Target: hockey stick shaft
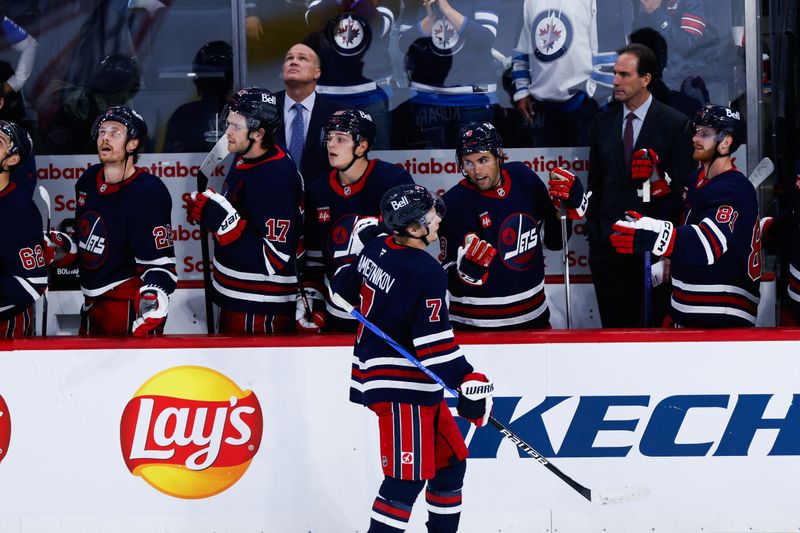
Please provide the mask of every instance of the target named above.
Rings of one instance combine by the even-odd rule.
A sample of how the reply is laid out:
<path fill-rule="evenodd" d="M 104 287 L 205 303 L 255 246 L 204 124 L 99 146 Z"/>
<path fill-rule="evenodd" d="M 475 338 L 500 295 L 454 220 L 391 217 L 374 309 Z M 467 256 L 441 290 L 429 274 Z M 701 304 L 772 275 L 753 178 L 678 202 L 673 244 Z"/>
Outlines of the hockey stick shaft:
<path fill-rule="evenodd" d="M 568 243 L 569 238 L 567 232 L 567 218 L 566 209 L 562 200 L 559 209 L 559 215 L 561 228 L 562 246 L 562 252 L 564 267 L 565 306 L 566 329 L 571 329 L 571 309 L 570 286 L 569 252 Z"/>
<path fill-rule="evenodd" d="M 205 224 L 201 221 L 199 222 L 200 228 L 200 234 L 201 254 L 203 265 L 204 302 L 205 304 L 207 333 L 211 334 L 215 333 L 215 327 L 213 303 L 211 298 L 212 290 L 210 252 L 208 240 L 209 234 Z M 200 192 L 205 191 L 208 185 L 208 179 L 204 172 L 200 170 L 197 175 L 197 190 Z"/>
<path fill-rule="evenodd" d="M 441 378 L 424 365 L 401 345 L 368 320 L 342 297 L 331 290 L 331 299 L 336 305 L 348 312 L 369 330 L 379 337 L 445 390 L 455 397 L 459 396 L 457 391 L 447 386 Z M 592 502 L 592 493 L 590 489 L 577 482 L 554 465 L 520 437 L 501 422 L 490 416 L 489 423 L 497 429 L 516 446 L 543 466 L 588 500 Z"/>
<path fill-rule="evenodd" d="M 47 269 L 47 286 L 42 296 L 42 324 L 41 331 L 42 337 L 46 337 L 47 335 L 48 307 L 48 292 L 51 282 L 50 267 L 48 264 Z M 49 234 L 51 227 L 51 208 L 50 195 L 46 188 L 40 185 L 38 191 L 47 208 L 47 212 L 45 232 Z"/>
<path fill-rule="evenodd" d="M 652 260 L 651 253 L 648 251 L 644 253 L 644 318 L 644 327 L 649 328 L 652 324 L 652 280 L 651 276 L 652 268 Z M 651 199 L 651 181 L 656 173 L 655 167 L 650 178 L 643 183 L 642 189 L 643 203 L 649 204 Z M 649 155 L 645 150 L 644 158 L 649 160 Z"/>

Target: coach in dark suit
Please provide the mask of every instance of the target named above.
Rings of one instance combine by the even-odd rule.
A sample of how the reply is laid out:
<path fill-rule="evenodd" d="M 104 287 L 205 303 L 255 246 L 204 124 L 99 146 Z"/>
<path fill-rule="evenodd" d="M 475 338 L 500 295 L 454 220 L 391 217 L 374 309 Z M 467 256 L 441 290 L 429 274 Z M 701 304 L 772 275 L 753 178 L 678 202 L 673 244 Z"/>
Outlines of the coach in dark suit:
<path fill-rule="evenodd" d="M 692 144 L 685 128 L 688 118 L 681 113 L 655 100 L 650 93 L 649 87 L 657 68 L 656 58 L 650 49 L 640 44 L 631 44 L 619 50 L 615 65 L 614 88 L 615 103 L 596 116 L 590 126 L 590 164 L 588 186 L 591 196 L 586 218 L 589 242 L 589 261 L 603 327 L 644 327 L 644 263 L 642 255 L 619 255 L 610 244 L 613 223 L 624 216 L 627 209 L 660 219 L 667 219 L 677 223 L 682 209 L 682 195 L 685 179 L 696 166 L 692 158 Z M 641 148 L 654 149 L 671 180 L 669 191 L 645 204 L 642 197 L 642 180 L 632 180 L 631 155 Z M 653 290 L 652 297 L 654 324 L 659 325 L 664 316 L 669 290 L 664 284 Z"/>
<path fill-rule="evenodd" d="M 334 101 L 316 92 L 316 85 L 321 73 L 319 58 L 313 50 L 304 44 L 295 44 L 287 51 L 282 70 L 282 77 L 287 90 L 276 93 L 283 123 L 276 129 L 276 139 L 279 144 L 286 147 L 300 169 L 306 183 L 310 183 L 327 175 L 330 169 L 326 149 L 321 142 L 321 132 L 330 115 L 339 108 Z"/>

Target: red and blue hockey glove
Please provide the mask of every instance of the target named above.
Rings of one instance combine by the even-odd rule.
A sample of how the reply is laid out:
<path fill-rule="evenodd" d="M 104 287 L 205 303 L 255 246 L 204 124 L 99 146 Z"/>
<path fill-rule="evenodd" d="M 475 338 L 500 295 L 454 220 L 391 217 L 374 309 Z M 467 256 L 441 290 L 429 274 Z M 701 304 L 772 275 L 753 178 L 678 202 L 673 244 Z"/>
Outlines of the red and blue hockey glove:
<path fill-rule="evenodd" d="M 457 409 L 459 415 L 479 427 L 484 426 L 488 421 L 492 408 L 492 402 L 493 384 L 483 373 L 471 373 L 464 376 L 462 383 L 458 390 L 459 394 Z"/>
<path fill-rule="evenodd" d="M 202 221 L 220 244 L 225 245 L 237 240 L 246 227 L 246 222 L 224 196 L 210 189 L 200 193 L 196 191 L 191 193 L 190 198 L 187 202 L 187 219 L 194 224 Z"/>
<path fill-rule="evenodd" d="M 548 190 L 555 206 L 559 208 L 562 201 L 567 209 L 567 217 L 574 220 L 582 219 L 585 214 L 588 204 L 589 196 L 585 192 L 582 184 L 573 173 L 558 167 L 551 171 L 549 175 Z"/>
<path fill-rule="evenodd" d="M 459 275 L 462 280 L 471 285 L 482 285 L 488 276 L 489 268 L 491 263 L 497 252 L 493 246 L 484 240 L 479 239 L 473 232 L 465 236 L 464 245 L 458 248 L 456 264 Z"/>
<path fill-rule="evenodd" d="M 636 181 L 651 181 L 651 198 L 659 198 L 668 195 L 671 191 L 671 180 L 668 175 L 664 172 L 657 153 L 652 149 L 648 149 L 642 148 L 633 153 L 631 161 L 631 178 Z M 653 176 L 655 172 L 655 179 Z"/>
<path fill-rule="evenodd" d="M 300 289 L 305 294 L 305 302 L 302 295 L 298 293 L 296 304 L 296 310 L 295 314 L 296 322 L 296 331 L 299 333 L 306 333 L 315 334 L 320 333 L 326 324 L 325 311 L 324 313 L 325 303 L 323 295 L 315 289 L 306 287 Z M 306 309 L 306 302 L 311 311 L 310 316 Z"/>
<path fill-rule="evenodd" d="M 610 236 L 611 243 L 618 253 L 628 254 L 650 252 L 658 256 L 669 256 L 673 250 L 676 234 L 674 226 L 671 222 L 645 217 L 634 211 L 626 211 L 626 220 L 618 220 L 612 227 L 614 233 Z"/>
<path fill-rule="evenodd" d="M 132 331 L 134 336 L 143 336 L 148 334 L 153 330 L 163 325 L 166 320 L 169 303 L 169 297 L 163 289 L 154 285 L 147 285 L 140 288 L 140 294 L 138 314 L 138 318 L 133 322 Z"/>
<path fill-rule="evenodd" d="M 45 254 L 45 261 L 46 265 L 55 264 L 56 267 L 65 267 L 71 265 L 77 259 L 77 247 L 75 243 L 69 235 L 65 233 L 57 231 L 44 232 Z"/>

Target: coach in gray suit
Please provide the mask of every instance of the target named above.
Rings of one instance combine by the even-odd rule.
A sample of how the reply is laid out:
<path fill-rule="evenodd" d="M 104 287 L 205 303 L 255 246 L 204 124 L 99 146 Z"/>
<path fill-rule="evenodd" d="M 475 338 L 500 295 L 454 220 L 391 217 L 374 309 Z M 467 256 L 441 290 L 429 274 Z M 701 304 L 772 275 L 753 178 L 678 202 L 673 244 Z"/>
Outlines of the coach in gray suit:
<path fill-rule="evenodd" d="M 644 263 L 642 255 L 619 255 L 610 244 L 613 223 L 625 217 L 625 210 L 635 210 L 647 216 L 678 222 L 683 205 L 682 196 L 685 179 L 696 166 L 692 158 L 691 140 L 685 129 L 688 118 L 681 113 L 655 100 L 650 93 L 649 86 L 657 69 L 656 59 L 651 49 L 639 44 L 632 44 L 618 50 L 613 86 L 615 102 L 594 118 L 590 126 L 590 167 L 587 186 L 592 195 L 586 217 L 589 243 L 589 261 L 603 327 L 644 327 Z M 631 154 L 642 148 L 654 149 L 671 180 L 670 192 L 645 204 L 642 197 L 642 181 L 631 179 Z M 652 296 L 654 321 L 657 326 L 664 317 L 669 289 L 663 285 L 654 290 Z"/>

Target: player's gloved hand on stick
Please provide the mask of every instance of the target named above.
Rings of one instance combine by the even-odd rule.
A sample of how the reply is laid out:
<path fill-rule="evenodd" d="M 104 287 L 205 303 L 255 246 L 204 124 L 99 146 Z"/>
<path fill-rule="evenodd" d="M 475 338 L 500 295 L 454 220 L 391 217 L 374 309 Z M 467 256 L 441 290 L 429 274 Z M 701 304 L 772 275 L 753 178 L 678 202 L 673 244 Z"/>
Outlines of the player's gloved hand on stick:
<path fill-rule="evenodd" d="M 645 217 L 634 211 L 626 211 L 626 220 L 618 220 L 612 227 L 614 233 L 610 236 L 611 243 L 618 253 L 628 254 L 650 252 L 658 256 L 669 256 L 673 250 L 676 234 L 674 226 L 672 222 Z"/>
<path fill-rule="evenodd" d="M 457 409 L 458 414 L 478 427 L 482 427 L 486 424 L 491 413 L 492 405 L 493 401 L 492 396 L 494 385 L 484 374 L 474 372 L 464 376 L 462 383 L 458 390 L 459 394 Z"/>
<path fill-rule="evenodd" d="M 45 252 L 45 261 L 46 265 L 55 264 L 56 267 L 65 267 L 70 265 L 77 259 L 77 248 L 76 244 L 68 234 L 57 231 L 44 232 Z"/>
<path fill-rule="evenodd" d="M 488 276 L 489 268 L 491 263 L 497 252 L 493 246 L 484 240 L 479 239 L 475 234 L 472 233 L 465 236 L 464 245 L 458 248 L 456 262 L 457 268 L 460 278 L 470 285 L 482 285 Z"/>
<path fill-rule="evenodd" d="M 657 153 L 652 149 L 643 148 L 638 150 L 633 153 L 631 161 L 631 178 L 635 181 L 643 182 L 649 180 L 651 189 L 650 194 L 652 198 L 659 198 L 668 195 L 671 191 L 671 180 L 668 175 L 664 172 Z"/>
<path fill-rule="evenodd" d="M 382 232 L 379 223 L 378 217 L 359 217 L 354 226 L 350 238 L 350 242 L 349 249 L 354 255 L 358 255 L 362 251 L 365 244 Z"/>
<path fill-rule="evenodd" d="M 561 168 L 557 167 L 549 173 L 548 190 L 555 206 L 559 208 L 562 201 L 567 209 L 567 217 L 576 221 L 584 216 L 588 206 L 589 194 L 585 193 L 582 183 L 578 180 L 574 174 Z"/>
<path fill-rule="evenodd" d="M 219 243 L 223 245 L 228 244 L 238 238 L 246 226 L 246 222 L 224 196 L 210 189 L 200 193 L 196 191 L 191 193 L 190 198 L 187 202 L 187 218 L 189 222 L 195 224 L 203 222 L 208 230 L 212 232 Z"/>
<path fill-rule="evenodd" d="M 140 293 L 138 317 L 134 322 L 132 327 L 134 336 L 142 336 L 146 335 L 163 324 L 167 317 L 169 302 L 169 297 L 163 289 L 154 285 L 147 285 L 140 288 Z"/>
<path fill-rule="evenodd" d="M 322 293 L 312 288 L 300 288 L 305 294 L 305 303 L 302 296 L 298 291 L 295 314 L 296 322 L 296 331 L 300 333 L 309 333 L 313 334 L 320 333 L 326 324 L 325 311 L 324 313 L 325 303 Z M 306 309 L 306 301 L 311 311 L 310 316 Z"/>

